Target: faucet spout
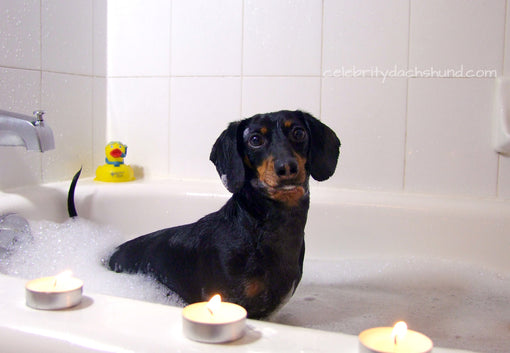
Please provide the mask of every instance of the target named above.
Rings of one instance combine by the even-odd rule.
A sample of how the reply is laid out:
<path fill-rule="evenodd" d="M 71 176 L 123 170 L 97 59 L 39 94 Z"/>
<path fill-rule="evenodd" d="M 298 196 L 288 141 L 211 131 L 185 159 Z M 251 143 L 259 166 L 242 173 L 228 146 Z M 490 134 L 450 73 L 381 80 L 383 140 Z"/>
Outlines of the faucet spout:
<path fill-rule="evenodd" d="M 31 116 L 0 110 L 0 146 L 25 146 L 27 150 L 31 150 L 43 152 L 55 148 L 53 132 L 49 126 L 45 124 L 43 117 L 44 111 L 34 111 L 35 118 Z"/>

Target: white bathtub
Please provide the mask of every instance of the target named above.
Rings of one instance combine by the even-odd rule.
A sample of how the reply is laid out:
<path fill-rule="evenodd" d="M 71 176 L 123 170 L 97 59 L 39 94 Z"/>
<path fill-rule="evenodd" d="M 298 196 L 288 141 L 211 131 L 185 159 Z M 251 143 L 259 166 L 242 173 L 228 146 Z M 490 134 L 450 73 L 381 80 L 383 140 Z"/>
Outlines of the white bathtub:
<path fill-rule="evenodd" d="M 306 231 L 306 262 L 320 261 L 319 272 L 341 261 L 345 265 L 347 259 L 353 265 L 371 258 L 426 258 L 430 261 L 449 261 L 477 266 L 495 271 L 505 276 L 510 273 L 510 235 L 510 203 L 501 201 L 445 198 L 434 198 L 425 196 L 329 189 L 313 184 L 311 192 L 311 205 Z M 189 341 L 181 335 L 180 309 L 172 307 L 86 292 L 85 285 L 85 301 L 75 309 L 55 312 L 35 311 L 24 306 L 24 280 L 0 275 L 0 352 L 38 351 L 43 352 L 200 352 L 208 351 L 271 352 L 357 352 L 357 339 L 355 335 L 322 331 L 251 320 L 244 339 L 227 345 L 206 345 Z M 139 181 L 115 184 L 103 184 L 84 179 L 79 181 L 76 194 L 77 211 L 80 216 L 101 223 L 114 225 L 126 234 L 126 239 L 161 228 L 191 222 L 223 205 L 229 196 L 220 183 L 167 180 Z M 0 214 L 16 212 L 28 219 L 45 219 L 60 222 L 67 218 L 66 202 L 68 182 L 13 190 L 0 194 Z M 285 306 L 275 320 L 294 324 L 301 320 L 288 313 Z M 451 349 L 434 347 L 434 353 L 461 352 Z M 288 305 L 292 309 L 293 301 L 312 300 L 307 294 L 298 299 L 292 298 Z M 459 345 L 472 351 L 476 349 Z"/>

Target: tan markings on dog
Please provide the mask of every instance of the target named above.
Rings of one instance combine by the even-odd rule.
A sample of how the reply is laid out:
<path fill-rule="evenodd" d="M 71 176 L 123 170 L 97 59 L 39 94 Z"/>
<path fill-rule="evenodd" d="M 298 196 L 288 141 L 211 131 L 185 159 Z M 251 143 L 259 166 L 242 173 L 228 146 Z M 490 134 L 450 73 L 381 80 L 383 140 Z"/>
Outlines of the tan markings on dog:
<path fill-rule="evenodd" d="M 266 135 L 268 131 L 267 127 L 262 127 L 260 130 L 261 133 L 265 135 L 265 133 Z"/>
<path fill-rule="evenodd" d="M 299 202 L 304 195 L 305 191 L 304 187 L 300 186 L 291 190 L 275 189 L 270 192 L 271 198 L 277 200 L 282 203 L 289 207 L 294 207 L 299 205 Z"/>
<path fill-rule="evenodd" d="M 278 177 L 276 174 L 274 167 L 274 157 L 272 156 L 267 156 L 269 157 L 265 159 L 261 165 L 257 167 L 258 176 L 261 181 L 265 183 L 269 186 L 272 187 L 276 187 L 278 184 Z"/>
<path fill-rule="evenodd" d="M 255 278 L 251 279 L 245 284 L 244 289 L 244 293 L 247 297 L 251 298 L 256 296 L 258 295 L 265 290 L 265 284 L 262 280 Z"/>
<path fill-rule="evenodd" d="M 267 185 L 267 194 L 273 199 L 283 203 L 290 207 L 294 207 L 298 205 L 300 200 L 305 194 L 305 189 L 303 186 L 306 180 L 306 171 L 305 166 L 307 159 L 294 152 L 294 156 L 298 164 L 298 172 L 292 184 L 289 185 L 287 180 L 287 186 L 296 186 L 293 188 L 289 188 L 284 185 L 280 184 L 280 178 L 276 173 L 274 165 L 274 157 L 270 156 L 259 166 L 257 167 L 258 177 L 260 181 Z"/>
<path fill-rule="evenodd" d="M 298 173 L 294 181 L 296 187 L 292 189 L 272 188 L 268 191 L 271 198 L 279 201 L 285 204 L 289 207 L 294 207 L 298 205 L 300 200 L 305 194 L 305 190 L 303 186 L 302 186 L 306 180 L 306 172 L 305 165 L 307 160 L 303 157 L 296 153 L 293 154 L 296 159 L 298 164 Z M 278 183 L 278 178 L 275 174 L 276 184 Z M 273 186 L 264 180 L 268 185 Z M 274 163 L 273 165 L 273 174 L 274 172 Z"/>
<path fill-rule="evenodd" d="M 288 120 L 287 119 L 284 123 L 284 127 L 288 128 L 292 125 L 292 121 Z"/>

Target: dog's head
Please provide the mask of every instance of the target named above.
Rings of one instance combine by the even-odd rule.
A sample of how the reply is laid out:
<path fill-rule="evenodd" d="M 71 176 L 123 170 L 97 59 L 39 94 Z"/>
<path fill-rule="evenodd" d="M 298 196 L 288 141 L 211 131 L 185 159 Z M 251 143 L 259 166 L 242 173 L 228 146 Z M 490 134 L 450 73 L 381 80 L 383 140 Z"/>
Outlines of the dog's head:
<path fill-rule="evenodd" d="M 309 114 L 299 111 L 280 111 L 275 113 L 259 114 L 244 120 L 231 123 L 214 144 L 210 157 L 227 189 L 233 193 L 237 192 L 247 183 L 266 194 L 270 198 L 291 205 L 296 204 L 307 191 L 308 179 L 310 175 L 316 180 L 321 181 L 328 179 L 335 171 L 339 152 L 340 142 L 336 135 L 331 129 Z"/>

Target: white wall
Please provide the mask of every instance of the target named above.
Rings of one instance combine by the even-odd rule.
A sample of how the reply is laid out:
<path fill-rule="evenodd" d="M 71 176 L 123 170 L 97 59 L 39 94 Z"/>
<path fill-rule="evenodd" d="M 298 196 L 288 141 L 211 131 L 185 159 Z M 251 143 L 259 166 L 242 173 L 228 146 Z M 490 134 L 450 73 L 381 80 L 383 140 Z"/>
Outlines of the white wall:
<path fill-rule="evenodd" d="M 54 131 L 56 149 L 43 153 L 26 151 L 21 147 L 0 147 L 0 189 L 5 189 L 25 185 L 71 178 L 81 165 L 91 174 L 95 160 L 101 160 L 99 153 L 104 150 L 106 109 L 105 103 L 106 95 L 106 5 L 103 1 L 73 0 L 0 0 L 0 109 L 8 110 L 32 115 L 33 110 L 42 109 L 46 111 L 45 119 Z"/>
<path fill-rule="evenodd" d="M 311 0 L 107 0 L 47 0 L 27 1 L 0 0 L 0 42 L 8 49 L 0 51 L 1 108 L 29 113 L 37 107 L 47 110 L 47 120 L 56 134 L 57 149 L 41 156 L 15 148 L 0 148 L 0 188 L 69 178 L 82 163 L 88 176 L 103 159 L 102 150 L 107 139 L 121 140 L 129 146 L 126 163 L 141 167 L 145 177 L 218 178 L 208 157 L 213 142 L 230 121 L 258 113 L 281 109 L 305 109 L 335 129 L 343 142 L 339 169 L 328 185 L 343 188 L 510 199 L 510 159 L 493 152 L 491 138 L 494 80 L 490 73 L 510 74 L 510 36 L 505 0 L 395 0 L 391 1 Z M 489 70 L 485 78 L 467 77 L 479 70 Z"/>

